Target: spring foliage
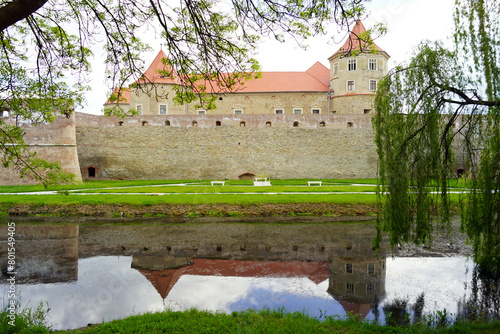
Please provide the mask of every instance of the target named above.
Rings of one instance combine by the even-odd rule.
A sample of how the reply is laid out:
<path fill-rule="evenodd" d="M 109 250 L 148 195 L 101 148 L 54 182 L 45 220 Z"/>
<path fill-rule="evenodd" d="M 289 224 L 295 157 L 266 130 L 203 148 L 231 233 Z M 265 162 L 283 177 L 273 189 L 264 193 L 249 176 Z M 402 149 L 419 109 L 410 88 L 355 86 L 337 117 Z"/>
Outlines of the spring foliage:
<path fill-rule="evenodd" d="M 379 244 L 382 237 L 382 232 L 387 232 L 392 246 L 402 243 L 431 244 L 434 234 L 444 232 L 450 228 L 450 204 L 448 190 L 450 179 L 459 167 L 467 172 L 461 180 L 465 189 L 462 194 L 460 205 L 462 217 L 461 229 L 466 233 L 473 247 L 475 260 L 481 268 L 494 273 L 500 272 L 500 235 L 499 230 L 500 196 L 500 54 L 500 2 L 493 0 L 481 0 L 475 1 L 455 0 L 455 19 L 454 50 L 449 50 L 440 43 L 422 42 L 409 62 L 396 67 L 380 82 L 375 102 L 376 114 L 373 123 L 376 134 L 376 143 L 379 156 L 379 178 L 378 196 L 381 209 L 377 224 L 378 236 L 374 243 Z"/>

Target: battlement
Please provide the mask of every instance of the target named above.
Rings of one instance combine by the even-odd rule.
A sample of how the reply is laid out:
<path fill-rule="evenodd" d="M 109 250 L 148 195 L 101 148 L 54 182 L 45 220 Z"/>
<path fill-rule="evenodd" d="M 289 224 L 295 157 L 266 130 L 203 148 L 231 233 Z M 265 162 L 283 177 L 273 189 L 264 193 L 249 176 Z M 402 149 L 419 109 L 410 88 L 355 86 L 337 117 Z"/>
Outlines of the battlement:
<path fill-rule="evenodd" d="M 259 114 L 246 115 L 242 114 L 236 115 L 163 115 L 141 115 L 130 117 L 123 119 L 114 116 L 109 117 L 79 113 L 76 113 L 76 127 L 127 127 L 150 126 L 173 127 L 183 127 L 188 128 L 192 127 L 205 128 L 227 127 L 254 128 L 305 128 L 309 129 L 318 128 L 345 129 L 349 128 L 356 129 L 371 129 L 371 114 L 306 114 L 289 115 Z"/>

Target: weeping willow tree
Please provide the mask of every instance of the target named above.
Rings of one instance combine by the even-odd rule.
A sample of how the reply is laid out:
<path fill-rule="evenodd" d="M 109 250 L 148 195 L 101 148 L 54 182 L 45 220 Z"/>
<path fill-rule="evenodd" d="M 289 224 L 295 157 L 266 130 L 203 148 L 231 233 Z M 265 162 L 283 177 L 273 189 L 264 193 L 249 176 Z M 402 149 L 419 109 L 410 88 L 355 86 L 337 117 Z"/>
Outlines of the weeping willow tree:
<path fill-rule="evenodd" d="M 440 43 L 422 43 L 416 50 L 410 61 L 395 68 L 380 83 L 375 102 L 376 113 L 373 124 L 376 134 L 376 143 L 379 156 L 379 175 L 378 198 L 381 209 L 377 222 L 377 237 L 374 243 L 379 244 L 384 232 L 388 233 L 391 246 L 402 243 L 431 244 L 436 231 L 450 230 L 450 181 L 459 157 L 466 168 L 466 175 L 461 181 L 466 189 L 461 195 L 460 206 L 462 218 L 461 227 L 473 246 L 474 258 L 479 267 L 493 273 L 500 273 L 500 236 L 499 232 L 500 190 L 500 2 L 493 0 L 455 0 L 455 19 L 454 50 L 447 49 Z"/>

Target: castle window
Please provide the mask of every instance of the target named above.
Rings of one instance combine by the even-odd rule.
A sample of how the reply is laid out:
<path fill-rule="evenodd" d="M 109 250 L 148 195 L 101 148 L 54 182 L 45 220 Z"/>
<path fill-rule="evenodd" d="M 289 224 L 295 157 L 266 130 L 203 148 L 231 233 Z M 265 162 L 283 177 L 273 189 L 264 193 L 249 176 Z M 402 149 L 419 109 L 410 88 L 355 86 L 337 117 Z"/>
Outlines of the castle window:
<path fill-rule="evenodd" d="M 375 289 L 374 284 L 373 282 L 369 282 L 366 286 L 366 291 L 367 295 L 374 295 Z"/>
<path fill-rule="evenodd" d="M 221 121 L 216 121 L 216 126 L 221 126 Z"/>
<path fill-rule="evenodd" d="M 271 127 L 271 122 L 269 121 L 266 122 L 266 127 Z"/>
<path fill-rule="evenodd" d="M 136 104 L 136 110 L 138 115 L 142 115 L 143 111 L 143 108 L 142 104 L 138 104 L 137 106 Z"/>
<path fill-rule="evenodd" d="M 349 263 L 347 263 L 345 269 L 346 267 L 346 273 L 352 273 L 353 271 L 353 265 Z"/>
<path fill-rule="evenodd" d="M 356 60 L 357 59 L 349 59 L 348 62 L 348 71 L 355 71 L 357 67 Z"/>
<path fill-rule="evenodd" d="M 240 127 L 245 127 L 246 126 L 246 122 L 242 121 L 241 123 L 240 121 Z"/>
<path fill-rule="evenodd" d="M 193 127 L 197 127 L 198 124 L 197 121 L 192 121 L 192 125 Z"/>
<path fill-rule="evenodd" d="M 374 274 L 374 264 L 372 263 L 370 264 L 368 264 L 367 269 L 367 273 L 370 274 Z"/>
<path fill-rule="evenodd" d="M 296 120 L 293 124 L 293 127 L 298 127 L 299 126 L 299 122 L 297 121 Z"/>
<path fill-rule="evenodd" d="M 312 114 L 320 114 L 320 109 L 318 108 L 313 108 L 311 111 Z"/>
<path fill-rule="evenodd" d="M 206 114 L 206 110 L 198 110 L 197 113 L 200 114 Z"/>
<path fill-rule="evenodd" d="M 347 81 L 347 91 L 354 91 L 355 89 L 355 81 L 353 80 L 349 80 L 351 81 Z"/>
<path fill-rule="evenodd" d="M 234 112 L 234 114 L 241 114 L 244 112 L 240 109 L 235 109 Z"/>
<path fill-rule="evenodd" d="M 283 109 L 275 109 L 275 114 L 283 114 L 284 113 Z"/>
<path fill-rule="evenodd" d="M 296 109 L 294 109 L 293 112 L 295 114 L 302 114 L 302 109 L 298 108 Z"/>
<path fill-rule="evenodd" d="M 369 59 L 368 64 L 368 70 L 373 71 L 377 70 L 377 60 L 375 59 Z"/>
<path fill-rule="evenodd" d="M 167 113 L 167 105 L 165 104 L 160 104 L 159 107 L 159 114 L 162 115 L 166 115 Z"/>
<path fill-rule="evenodd" d="M 348 122 L 347 125 L 349 127 L 353 127 L 353 123 L 352 122 Z"/>
<path fill-rule="evenodd" d="M 335 63 L 333 67 L 333 73 L 334 75 L 338 73 L 338 69 L 339 67 L 338 63 Z"/>
<path fill-rule="evenodd" d="M 142 121 L 142 126 L 146 126 L 148 124 L 147 121 Z"/>
<path fill-rule="evenodd" d="M 354 294 L 355 290 L 354 287 L 354 283 L 351 283 L 347 282 L 346 285 L 346 293 L 349 294 Z"/>
<path fill-rule="evenodd" d="M 319 123 L 320 127 L 325 127 L 326 123 L 323 121 Z"/>
<path fill-rule="evenodd" d="M 172 123 L 168 120 L 165 121 L 165 126 L 170 126 L 171 124 Z"/>
<path fill-rule="evenodd" d="M 369 83 L 369 90 L 372 91 L 376 91 L 377 89 L 377 81 L 375 80 L 370 80 Z"/>
<path fill-rule="evenodd" d="M 87 170 L 89 179 L 90 177 L 95 178 L 96 176 L 96 168 L 94 167 L 88 167 Z"/>

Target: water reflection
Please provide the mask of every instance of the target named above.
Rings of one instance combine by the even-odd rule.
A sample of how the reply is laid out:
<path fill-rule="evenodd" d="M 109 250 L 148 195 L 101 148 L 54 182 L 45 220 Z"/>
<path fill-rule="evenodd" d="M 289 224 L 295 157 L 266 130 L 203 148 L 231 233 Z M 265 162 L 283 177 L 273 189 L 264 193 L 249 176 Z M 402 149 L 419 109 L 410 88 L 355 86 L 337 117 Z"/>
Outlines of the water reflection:
<path fill-rule="evenodd" d="M 372 248 L 370 243 L 354 244 L 344 248 L 340 247 L 330 254 L 330 271 L 328 291 L 335 299 L 339 300 L 345 310 L 354 314 L 358 314 L 364 319 L 373 308 L 374 308 L 378 300 L 383 298 L 385 294 L 386 260 L 385 254 L 377 255 Z M 377 307 L 374 312 L 377 314 Z"/>
<path fill-rule="evenodd" d="M 24 225 L 17 225 L 15 239 L 15 255 L 16 265 L 14 269 L 17 273 L 16 278 L 17 283 L 21 284 L 28 283 L 46 283 L 67 282 L 76 281 L 78 272 L 78 237 L 79 225 Z M 8 249 L 6 240 L 2 240 L 0 251 L 0 265 L 2 276 L 0 276 L 0 282 L 5 283 L 7 271 L 7 259 Z M 7 230 L 6 226 L 0 226 L 0 235 L 7 237 Z"/>
<path fill-rule="evenodd" d="M 416 317 L 444 308 L 458 314 L 465 294 L 470 301 L 473 274 L 468 269 L 471 264 L 462 256 L 442 258 L 391 258 L 384 248 L 379 256 L 371 247 L 374 230 L 372 224 L 330 224 L 322 222 L 298 225 L 284 224 L 209 223 L 199 224 L 139 224 L 119 225 L 115 224 L 45 225 L 17 225 L 19 236 L 18 271 L 22 278 L 18 283 L 23 304 L 35 306 L 43 299 L 50 305 L 49 319 L 55 329 L 74 328 L 135 314 L 168 308 L 178 310 L 192 307 L 229 312 L 262 307 L 278 308 L 283 306 L 290 311 L 306 311 L 314 316 L 335 315 L 343 316 L 350 312 L 359 313 L 363 318 L 382 322 L 396 299 L 415 301 L 425 292 L 425 306 L 420 309 L 405 305 L 405 310 Z M 5 269 L 5 241 L 0 244 L 0 262 Z M 3 275 L 0 282 L 0 293 L 6 297 L 7 286 Z M 498 302 L 493 307 L 498 313 Z"/>

